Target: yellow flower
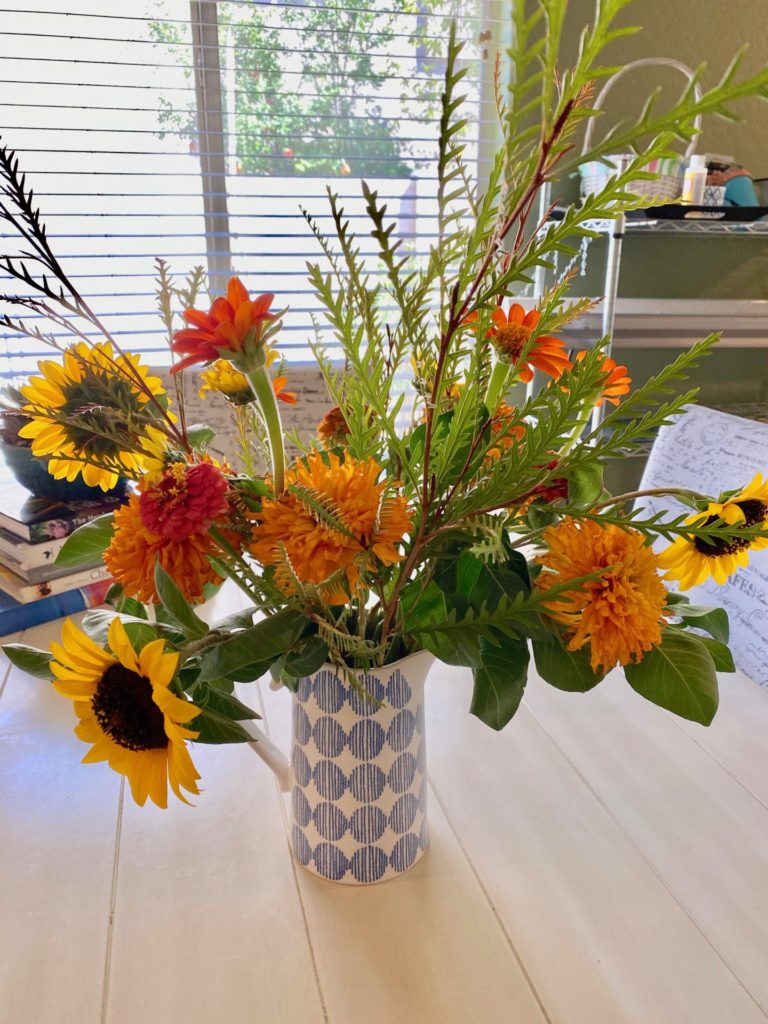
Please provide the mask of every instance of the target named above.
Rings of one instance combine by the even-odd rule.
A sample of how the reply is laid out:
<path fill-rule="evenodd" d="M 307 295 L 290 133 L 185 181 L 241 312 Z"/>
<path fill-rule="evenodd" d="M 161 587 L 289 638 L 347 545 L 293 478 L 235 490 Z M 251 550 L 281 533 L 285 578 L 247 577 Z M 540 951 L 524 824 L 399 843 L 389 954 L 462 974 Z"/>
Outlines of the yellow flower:
<path fill-rule="evenodd" d="M 598 578 L 557 594 L 547 605 L 550 616 L 565 627 L 569 650 L 576 651 L 589 644 L 593 671 L 609 670 L 616 665 L 641 660 L 643 654 L 661 642 L 662 613 L 667 601 L 667 592 L 657 573 L 657 559 L 639 532 L 592 521 L 578 522 L 566 517 L 561 523 L 546 530 L 543 537 L 548 551 L 536 560 L 545 567 L 537 579 L 537 586 L 545 592 L 552 587 L 597 572 Z"/>
<path fill-rule="evenodd" d="M 178 668 L 179 654 L 164 652 L 164 641 L 160 639 L 149 642 L 137 653 L 131 644 L 122 622 L 115 617 L 109 628 L 108 643 L 111 654 L 100 647 L 68 619 L 62 627 L 62 643 L 51 644 L 55 690 L 72 700 L 79 722 L 75 729 L 76 736 L 93 747 L 83 758 L 84 763 L 107 761 L 111 768 L 128 779 L 135 802 L 143 806 L 148 796 L 158 807 L 167 808 L 167 783 L 179 799 L 188 803 L 180 789 L 197 795 L 197 774 L 185 742 L 199 734 L 184 727 L 199 714 L 198 706 L 175 695 L 169 688 Z"/>
<path fill-rule="evenodd" d="M 255 399 L 247 377 L 233 366 L 228 360 L 219 359 L 200 374 L 202 385 L 199 392 L 201 398 L 212 391 L 220 393 L 233 404 L 238 405 L 248 404 Z"/>
<path fill-rule="evenodd" d="M 410 528 L 411 518 L 404 497 L 388 494 L 388 482 L 377 482 L 382 468 L 372 459 L 357 461 L 348 456 L 342 461 L 336 453 L 312 452 L 296 461 L 286 475 L 286 491 L 272 500 L 265 499 L 253 533 L 251 553 L 264 566 L 276 565 L 276 582 L 287 595 L 295 591 L 294 577 L 321 587 L 324 600 L 331 604 L 345 603 L 358 583 L 363 565 L 372 556 L 387 565 L 400 561 L 402 556 L 396 547 Z"/>
<path fill-rule="evenodd" d="M 31 421 L 20 430 L 20 436 L 32 439 L 32 453 L 40 457 L 49 457 L 48 470 L 57 479 L 75 480 L 81 473 L 86 484 L 107 490 L 114 487 L 121 475 L 135 478 L 144 466 L 145 456 L 142 450 L 148 427 L 156 413 L 150 399 L 165 395 L 161 380 L 152 376 L 135 355 L 116 356 L 109 342 L 91 346 L 81 342 L 67 348 L 61 363 L 45 360 L 37 364 L 42 376 L 33 378 L 21 390 L 28 403 L 24 408 Z"/>
<path fill-rule="evenodd" d="M 749 485 L 725 501 L 709 503 L 706 510 L 688 517 L 685 523 L 713 524 L 720 520 L 732 526 L 740 524 L 750 528 L 763 523 L 764 536 L 749 538 L 728 537 L 714 539 L 680 536 L 658 556 L 659 565 L 667 571 L 664 578 L 679 581 L 682 591 L 699 585 L 711 577 L 720 585 L 739 568 L 747 566 L 750 550 L 761 550 L 768 547 L 768 480 L 757 474 Z"/>

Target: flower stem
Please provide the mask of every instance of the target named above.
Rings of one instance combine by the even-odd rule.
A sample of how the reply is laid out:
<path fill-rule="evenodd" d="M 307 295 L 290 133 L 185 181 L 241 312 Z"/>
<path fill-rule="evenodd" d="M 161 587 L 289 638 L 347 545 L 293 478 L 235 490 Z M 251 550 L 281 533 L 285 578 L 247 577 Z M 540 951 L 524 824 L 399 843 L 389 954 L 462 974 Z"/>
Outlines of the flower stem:
<path fill-rule="evenodd" d="M 486 396 L 485 403 L 491 415 L 493 415 L 501 401 L 503 400 L 509 375 L 510 367 L 507 363 L 497 362 L 492 372 Z"/>
<path fill-rule="evenodd" d="M 285 457 L 283 431 L 279 410 L 267 367 L 262 366 L 246 374 L 259 404 L 265 424 L 272 463 L 273 482 L 275 495 L 281 494 L 285 485 Z"/>

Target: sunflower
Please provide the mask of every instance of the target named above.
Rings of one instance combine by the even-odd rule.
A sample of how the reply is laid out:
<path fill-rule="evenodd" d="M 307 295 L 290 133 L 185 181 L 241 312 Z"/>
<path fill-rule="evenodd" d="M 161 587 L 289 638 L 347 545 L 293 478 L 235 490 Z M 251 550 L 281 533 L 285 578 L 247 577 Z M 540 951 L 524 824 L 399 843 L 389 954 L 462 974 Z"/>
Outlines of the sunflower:
<path fill-rule="evenodd" d="M 263 338 L 265 326 L 278 318 L 269 311 L 275 295 L 270 292 L 251 300 L 246 289 L 237 277 L 233 277 L 228 284 L 226 298 L 220 297 L 214 301 L 208 313 L 194 309 L 184 311 L 183 316 L 189 327 L 180 330 L 175 333 L 172 348 L 174 352 L 185 356 L 170 369 L 173 374 L 191 365 L 212 362 L 221 357 L 230 358 L 251 349 L 263 348 Z"/>
<path fill-rule="evenodd" d="M 361 567 L 371 556 L 388 566 L 403 558 L 396 547 L 410 528 L 411 518 L 404 497 L 388 494 L 388 482 L 377 483 L 381 470 L 374 459 L 358 461 L 348 457 L 342 461 L 335 453 L 312 452 L 296 461 L 286 475 L 286 490 L 274 499 L 265 499 L 253 531 L 252 556 L 264 566 L 277 565 L 275 580 L 284 592 L 290 594 L 295 590 L 295 578 L 321 587 L 324 600 L 331 604 L 344 604 L 360 580 Z"/>
<path fill-rule="evenodd" d="M 507 314 L 499 307 L 495 307 L 491 315 L 492 325 L 487 333 L 493 344 L 500 361 L 514 366 L 518 379 L 526 383 L 532 381 L 535 368 L 557 380 L 571 366 L 562 341 L 550 335 L 534 335 L 541 318 L 538 310 L 531 310 L 526 314 L 524 309 L 519 303 L 512 303 Z M 466 319 L 465 323 L 476 323 L 479 315 L 475 311 Z"/>
<path fill-rule="evenodd" d="M 52 643 L 54 688 L 72 700 L 79 722 L 75 729 L 76 736 L 93 747 L 83 758 L 84 763 L 107 761 L 112 769 L 128 778 L 135 801 L 143 807 L 148 797 L 159 807 L 167 808 L 167 782 L 179 799 L 188 803 L 181 790 L 197 795 L 199 779 L 185 742 L 199 735 L 185 726 L 200 713 L 196 705 L 175 695 L 169 687 L 178 667 L 179 653 L 164 653 L 164 640 L 158 639 L 145 644 L 139 652 L 135 651 L 120 620 L 115 617 L 108 630 L 109 654 L 67 619 L 62 626 L 62 644 Z"/>
<path fill-rule="evenodd" d="M 630 392 L 631 386 L 631 379 L 628 374 L 627 367 L 616 363 L 611 357 L 605 357 L 602 362 L 601 369 L 604 376 L 601 387 L 600 397 L 595 401 L 595 405 L 599 407 L 605 402 L 618 406 L 622 397 Z M 587 355 L 586 350 L 580 350 L 576 356 L 577 362 L 581 362 Z"/>
<path fill-rule="evenodd" d="M 116 356 L 109 342 L 91 346 L 81 342 L 68 347 L 61 363 L 48 360 L 39 362 L 40 377 L 34 377 L 21 390 L 28 403 L 23 410 L 31 419 L 19 432 L 20 436 L 32 439 L 32 453 L 40 457 L 49 457 L 48 470 L 57 479 L 75 480 L 81 473 L 86 484 L 108 490 L 116 485 L 121 474 L 135 478 L 144 466 L 143 444 L 150 424 L 158 419 L 152 398 L 163 398 L 165 393 L 160 379 L 151 375 L 134 355 Z"/>
<path fill-rule="evenodd" d="M 663 610 L 666 604 L 667 592 L 657 573 L 657 558 L 638 531 L 621 529 L 613 524 L 602 525 L 593 521 L 578 522 L 566 517 L 561 523 L 546 530 L 543 537 L 548 551 L 536 560 L 544 567 L 537 580 L 537 586 L 544 591 L 556 585 L 598 572 L 599 576 L 555 596 L 547 605 L 550 616 L 566 628 L 569 650 L 578 651 L 589 643 L 592 669 L 607 671 L 617 665 L 641 660 L 644 653 L 660 643 Z"/>
<path fill-rule="evenodd" d="M 751 550 L 761 550 L 768 547 L 768 480 L 757 474 L 750 484 L 723 502 L 710 502 L 705 510 L 689 517 L 685 522 L 709 526 L 721 521 L 733 526 L 755 527 L 761 524 L 766 536 L 709 538 L 680 536 L 658 556 L 659 566 L 667 570 L 664 579 L 680 581 L 680 589 L 685 590 L 701 584 L 711 577 L 720 585 L 739 568 L 747 566 Z"/>
<path fill-rule="evenodd" d="M 142 519 L 139 494 L 133 494 L 129 501 L 114 513 L 115 532 L 104 556 L 105 563 L 115 581 L 121 584 L 126 594 L 147 602 L 157 602 L 157 595 L 154 579 L 154 570 L 156 558 L 169 574 L 190 603 L 198 603 L 203 600 L 205 584 L 218 583 L 222 580 L 207 560 L 207 554 L 219 554 L 218 546 L 208 532 L 192 533 L 184 539 L 160 536 L 147 529 Z M 222 529 L 228 541 L 239 548 L 241 541 L 236 531 Z"/>

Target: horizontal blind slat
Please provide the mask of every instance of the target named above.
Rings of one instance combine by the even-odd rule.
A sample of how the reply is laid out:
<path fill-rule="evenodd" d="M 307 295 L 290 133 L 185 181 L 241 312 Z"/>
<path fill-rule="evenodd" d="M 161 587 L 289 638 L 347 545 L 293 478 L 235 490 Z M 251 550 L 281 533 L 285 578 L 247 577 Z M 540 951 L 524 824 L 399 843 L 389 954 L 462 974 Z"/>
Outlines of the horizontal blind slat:
<path fill-rule="evenodd" d="M 29 1 L 13 11 L 0 2 L 4 46 L 0 135 L 17 150 L 42 209 L 52 243 L 73 282 L 117 336 L 148 358 L 168 361 L 165 333 L 154 311 L 154 256 L 166 258 L 177 282 L 226 238 L 235 268 L 252 292 L 274 290 L 289 308 L 279 347 L 292 358 L 308 359 L 315 318 L 328 349 L 335 352 L 333 330 L 322 322 L 322 308 L 306 277 L 305 260 L 323 262 L 322 252 L 297 208 L 301 202 L 324 231 L 333 228 L 324 187 L 337 193 L 374 284 L 386 286 L 387 276 L 378 263 L 356 168 L 366 161 L 377 171 L 365 175 L 397 224 L 395 237 L 412 260 L 426 259 L 437 239 L 436 160 L 442 61 L 438 20 L 454 12 L 401 12 L 392 2 L 374 15 L 388 17 L 385 34 L 361 29 L 353 14 L 368 15 L 367 6 L 221 1 L 217 10 L 236 22 L 248 21 L 254 11 L 283 49 L 221 25 L 217 47 L 207 39 L 193 50 L 187 0 L 166 0 L 163 15 L 135 14 L 112 14 L 95 0 L 70 0 L 66 13 Z M 0 378 L 33 372 L 38 358 L 51 356 L 45 346 L 5 328 L 0 335 Z M 477 166 L 477 132 L 489 122 L 489 110 L 480 106 L 480 52 L 470 44 L 463 90 L 469 94 L 471 129 L 465 164 Z M 190 66 L 219 51 L 223 107 L 199 102 Z M 471 44 L 488 22 L 467 0 L 457 0 L 460 30 Z M 217 227 L 225 221 L 204 217 L 209 204 L 226 198 L 229 230 Z M 223 162 L 227 174 L 220 179 L 201 176 L 203 160 Z M 221 131 L 201 130 L 197 118 L 221 115 Z M 305 21 L 309 15 L 338 14 L 336 26 Z M 17 282 L 0 273 L 0 291 L 11 291 Z M 342 80 L 336 67 L 348 58 L 354 67 Z M 396 317 L 396 307 L 386 299 L 382 315 Z M 17 320 L 29 326 L 34 318 L 24 313 Z M 58 327 L 56 341 L 67 340 Z M 355 63 L 363 53 L 369 64 Z"/>

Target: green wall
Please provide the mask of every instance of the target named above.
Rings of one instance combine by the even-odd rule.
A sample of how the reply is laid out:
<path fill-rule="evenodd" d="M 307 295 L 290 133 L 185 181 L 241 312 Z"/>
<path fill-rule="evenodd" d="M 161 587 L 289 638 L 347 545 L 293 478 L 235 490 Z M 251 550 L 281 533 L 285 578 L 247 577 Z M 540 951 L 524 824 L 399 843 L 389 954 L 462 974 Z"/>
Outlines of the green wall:
<path fill-rule="evenodd" d="M 760 69 L 768 58 L 768 0 L 635 0 L 621 15 L 622 24 L 641 24 L 644 30 L 634 36 L 618 40 L 606 54 L 617 66 L 642 57 L 673 57 L 692 67 L 707 62 L 704 84 L 713 84 L 745 41 L 751 41 L 742 69 L 750 74 Z M 666 236 L 659 238 L 632 238 L 625 244 L 619 295 L 638 297 L 684 298 L 700 296 L 711 298 L 768 298 L 768 239 L 693 238 L 689 236 Z M 737 110 L 744 120 L 735 124 L 715 117 L 705 120 L 697 151 L 730 154 L 755 177 L 768 177 L 768 103 L 755 99 L 742 103 Z M 676 100 L 683 80 L 678 71 L 667 68 L 642 68 L 631 72 L 615 85 L 606 101 L 605 123 L 639 112 L 646 94 L 656 86 L 663 89 L 659 104 Z M 587 277 L 577 286 L 584 294 L 599 294 L 602 290 L 601 272 L 606 244 L 601 240 L 591 245 Z M 595 0 L 569 0 L 569 54 L 574 53 L 580 27 L 592 20 Z M 570 199 L 577 194 L 577 182 L 569 181 L 555 191 Z"/>

